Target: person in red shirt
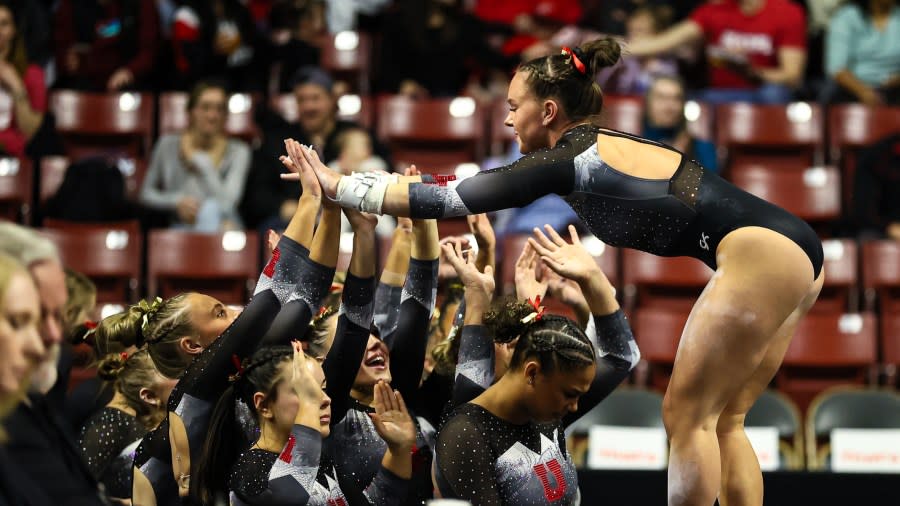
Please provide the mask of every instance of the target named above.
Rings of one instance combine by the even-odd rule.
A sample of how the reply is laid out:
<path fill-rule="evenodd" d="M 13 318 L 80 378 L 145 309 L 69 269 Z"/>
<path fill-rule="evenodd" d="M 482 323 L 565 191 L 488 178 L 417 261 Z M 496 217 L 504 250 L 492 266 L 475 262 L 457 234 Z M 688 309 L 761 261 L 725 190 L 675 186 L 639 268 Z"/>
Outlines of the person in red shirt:
<path fill-rule="evenodd" d="M 0 6 L 0 153 L 18 157 L 24 156 L 27 143 L 38 131 L 42 122 L 47 103 L 47 96 L 43 70 L 37 65 L 29 64 L 24 41 L 18 29 L 13 10 L 7 1 L 1 1 Z"/>
<path fill-rule="evenodd" d="M 790 100 L 793 89 L 801 85 L 806 61 L 806 20 L 802 8 L 788 0 L 723 0 L 715 3 L 707 3 L 694 10 L 689 18 L 653 38 L 633 43 L 628 49 L 634 56 L 649 56 L 669 52 L 692 43 L 704 40 L 709 70 L 708 83 L 709 89 L 703 91 L 698 98 L 709 102 L 724 102 L 783 103 Z"/>
<path fill-rule="evenodd" d="M 515 33 L 503 43 L 502 52 L 507 55 L 516 55 L 539 41 L 548 39 L 562 26 L 573 25 L 579 21 L 583 12 L 579 0 L 523 0 L 512 2 L 505 0 L 478 0 L 474 7 L 473 14 L 486 23 L 509 27 Z"/>

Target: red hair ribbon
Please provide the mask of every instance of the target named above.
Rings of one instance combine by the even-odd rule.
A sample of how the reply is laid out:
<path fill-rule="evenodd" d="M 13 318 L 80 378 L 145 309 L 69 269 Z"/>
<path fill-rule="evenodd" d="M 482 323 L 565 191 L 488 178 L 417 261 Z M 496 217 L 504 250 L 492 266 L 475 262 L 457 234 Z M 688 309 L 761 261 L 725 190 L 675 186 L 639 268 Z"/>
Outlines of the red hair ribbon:
<path fill-rule="evenodd" d="M 327 306 L 321 306 L 316 316 L 316 318 L 320 318 L 327 312 L 328 308 Z"/>
<path fill-rule="evenodd" d="M 98 325 L 98 323 L 90 320 L 86 320 L 84 323 L 85 328 L 89 330 L 91 330 L 95 329 Z"/>
<path fill-rule="evenodd" d="M 124 351 L 120 353 L 120 356 L 123 361 L 126 361 L 128 358 L 128 353 Z"/>
<path fill-rule="evenodd" d="M 343 290 L 343 285 L 341 284 L 332 284 L 329 290 L 329 292 L 333 293 L 336 292 Z"/>
<path fill-rule="evenodd" d="M 530 323 L 541 320 L 545 310 L 545 308 L 541 306 L 541 299 L 540 295 L 536 295 L 534 299 L 527 299 L 528 304 L 534 308 L 534 312 L 522 319 L 522 323 Z"/>
<path fill-rule="evenodd" d="M 579 72 L 586 75 L 586 68 L 584 64 L 571 48 L 567 46 L 562 46 L 562 54 L 566 54 L 570 56 L 574 65 Z"/>

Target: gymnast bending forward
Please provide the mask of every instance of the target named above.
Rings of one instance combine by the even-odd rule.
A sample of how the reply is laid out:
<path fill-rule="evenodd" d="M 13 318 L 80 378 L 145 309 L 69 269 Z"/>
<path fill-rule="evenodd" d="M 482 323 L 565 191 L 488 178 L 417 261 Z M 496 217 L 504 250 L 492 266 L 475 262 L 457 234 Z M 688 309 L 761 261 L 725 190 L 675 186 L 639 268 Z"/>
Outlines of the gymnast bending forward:
<path fill-rule="evenodd" d="M 691 256 L 704 262 L 716 272 L 693 308 L 681 338 L 663 408 L 664 421 L 670 441 L 668 504 L 711 505 L 717 496 L 722 504 L 762 504 L 762 478 L 757 459 L 743 429 L 744 416 L 777 371 L 799 320 L 815 302 L 823 282 L 821 241 L 806 223 L 787 212 L 736 187 L 698 165 L 673 148 L 624 133 L 599 128 L 591 122 L 602 110 L 602 92 L 592 77 L 602 67 L 617 63 L 621 48 L 613 39 L 602 39 L 522 64 L 512 78 L 508 94 L 509 112 L 505 123 L 514 129 L 523 157 L 512 164 L 480 173 L 455 185 L 431 184 L 426 179 L 369 174 L 339 175 L 321 163 L 314 151 L 288 142 L 292 161 L 315 169 L 325 196 L 363 211 L 418 218 L 442 218 L 523 206 L 551 192 L 563 196 L 594 234 L 609 245 L 638 249 L 661 256 Z"/>

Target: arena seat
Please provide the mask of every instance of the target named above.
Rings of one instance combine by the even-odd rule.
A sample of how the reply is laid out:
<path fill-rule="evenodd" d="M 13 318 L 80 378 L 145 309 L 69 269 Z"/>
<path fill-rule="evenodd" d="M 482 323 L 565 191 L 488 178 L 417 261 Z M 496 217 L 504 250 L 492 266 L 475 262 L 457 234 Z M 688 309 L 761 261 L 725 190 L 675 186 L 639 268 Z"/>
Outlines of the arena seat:
<path fill-rule="evenodd" d="M 820 107 L 813 103 L 798 102 L 785 105 L 756 105 L 745 103 L 722 104 L 716 108 L 717 146 L 727 152 L 726 175 L 731 166 L 738 163 L 752 163 L 776 167 L 800 170 L 820 164 L 824 161 L 823 119 Z"/>
<path fill-rule="evenodd" d="M 44 227 L 40 232 L 50 239 L 58 248 L 64 265 L 89 277 L 97 286 L 97 303 L 133 303 L 139 300 L 141 272 L 143 260 L 143 237 L 139 222 L 135 220 L 119 222 L 87 224 L 48 219 L 44 221 Z"/>
<path fill-rule="evenodd" d="M 863 384 L 869 381 L 877 363 L 876 320 L 874 313 L 831 314 L 810 313 L 800 321 L 776 378 L 777 388 L 790 396 L 803 411 L 814 396 L 831 386 L 842 384 Z"/>
<path fill-rule="evenodd" d="M 798 168 L 798 170 L 783 170 L 762 164 L 737 162 L 731 165 L 730 173 L 732 182 L 737 186 L 759 197 L 783 208 L 800 218 L 813 223 L 824 224 L 839 219 L 841 212 L 840 174 L 835 167 Z"/>
<path fill-rule="evenodd" d="M 68 157 L 58 156 L 49 156 L 40 158 L 40 185 L 38 197 L 40 206 L 45 204 L 57 191 L 64 179 L 71 162 Z M 137 200 L 147 169 L 147 162 L 141 158 L 120 158 L 117 163 L 125 181 L 125 190 L 128 197 Z"/>
<path fill-rule="evenodd" d="M 823 270 L 825 277 L 823 287 L 815 304 L 811 309 L 811 312 L 828 312 L 832 313 L 855 312 L 860 310 L 859 295 L 860 286 L 858 273 L 859 257 L 857 244 L 854 240 L 846 239 L 828 239 L 822 241 L 824 257 Z"/>
<path fill-rule="evenodd" d="M 862 244 L 862 274 L 865 302 L 865 307 L 870 310 L 878 308 L 881 314 L 900 314 L 900 243 L 892 240 L 881 240 L 877 241 L 867 241 Z"/>
<path fill-rule="evenodd" d="M 672 307 L 649 306 L 636 309 L 631 320 L 631 326 L 640 350 L 642 360 L 649 365 L 647 385 L 658 391 L 664 392 L 668 385 L 681 336 L 691 309 Z"/>
<path fill-rule="evenodd" d="M 403 96 L 383 96 L 377 100 L 377 136 L 390 147 L 397 167 L 404 167 L 411 163 L 424 167 L 431 165 L 444 166 L 482 159 L 485 148 L 485 110 L 471 97 L 461 97 L 441 99 L 413 100 Z"/>
<path fill-rule="evenodd" d="M 898 384 L 898 376 L 897 372 L 900 367 L 900 314 L 888 313 L 880 316 L 880 334 L 879 343 L 882 368 L 885 378 L 885 383 L 889 386 L 900 387 Z"/>
<path fill-rule="evenodd" d="M 57 130 L 61 136 L 68 156 L 73 159 L 101 153 L 132 157 L 149 156 L 153 138 L 154 126 L 155 97 L 148 93 L 121 92 L 109 93 L 92 93 L 69 90 L 57 90 L 50 94 L 49 109 L 55 116 Z"/>
<path fill-rule="evenodd" d="M 364 95 L 370 92 L 370 63 L 372 59 L 372 42 L 370 36 L 366 33 L 351 31 L 344 31 L 326 37 L 322 43 L 321 66 L 336 79 L 346 81 L 351 87 L 351 91 Z"/>
<path fill-rule="evenodd" d="M 624 290 L 624 306 L 630 310 L 635 307 L 665 307 L 689 311 L 713 274 L 712 270 L 699 260 L 688 257 L 662 257 L 631 249 L 624 249 L 622 259 L 622 279 Z"/>
<path fill-rule="evenodd" d="M 259 133 L 254 121 L 255 104 L 258 99 L 249 93 L 235 93 L 228 96 L 228 113 L 225 128 L 227 134 L 251 142 Z M 189 125 L 189 113 L 187 109 L 189 94 L 185 92 L 167 92 L 159 94 L 159 136 L 176 133 L 183 131 Z"/>
<path fill-rule="evenodd" d="M 828 116 L 829 160 L 840 168 L 842 176 L 844 203 L 850 202 L 858 155 L 861 148 L 868 146 L 891 134 L 900 133 L 900 107 L 879 106 L 871 107 L 860 104 L 841 104 L 830 106 Z"/>
<path fill-rule="evenodd" d="M 806 421 L 806 440 L 807 468 L 813 470 L 826 470 L 831 468 L 831 444 L 829 439 L 833 430 L 838 428 L 859 429 L 900 429 L 900 396 L 897 391 L 839 387 L 821 393 L 810 404 Z"/>
<path fill-rule="evenodd" d="M 788 397 L 779 391 L 767 389 L 759 397 L 746 415 L 744 426 L 749 427 L 774 427 L 778 430 L 780 461 L 779 469 L 789 469 L 798 470 L 804 468 L 802 442 L 801 415 L 795 403 Z"/>
<path fill-rule="evenodd" d="M 148 258 L 148 296 L 170 297 L 182 292 L 195 291 L 212 296 L 227 304 L 245 304 L 248 299 L 248 291 L 252 289 L 260 273 L 259 251 L 260 247 L 256 231 L 240 231 L 211 234 L 194 233 L 176 230 L 152 230 L 148 236 L 147 252 Z"/>
<path fill-rule="evenodd" d="M 715 109 L 714 105 L 703 102 L 697 102 L 692 100 L 688 100 L 685 105 L 685 117 L 688 132 L 694 137 L 705 141 L 715 142 Z"/>
<path fill-rule="evenodd" d="M 19 222 L 25 224 L 31 223 L 33 176 L 32 164 L 26 159 L 21 159 L 3 156 L 0 160 L 0 219 Z"/>

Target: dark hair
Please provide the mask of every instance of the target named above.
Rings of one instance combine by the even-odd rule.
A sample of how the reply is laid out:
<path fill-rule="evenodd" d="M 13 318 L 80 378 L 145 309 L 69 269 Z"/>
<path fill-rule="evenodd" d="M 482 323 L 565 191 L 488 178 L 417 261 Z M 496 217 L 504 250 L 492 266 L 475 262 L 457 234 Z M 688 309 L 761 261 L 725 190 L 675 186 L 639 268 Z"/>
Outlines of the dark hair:
<path fill-rule="evenodd" d="M 84 321 L 77 318 L 84 312 L 90 312 L 96 304 L 96 296 L 97 292 L 95 284 L 85 275 L 69 268 L 65 268 L 65 281 L 68 297 L 63 310 L 63 324 L 67 337 L 67 341 L 73 344 L 78 344 L 83 341 L 83 327 Z"/>
<path fill-rule="evenodd" d="M 111 353 L 102 358 L 98 364 L 98 377 L 108 383 L 112 384 L 116 391 L 122 394 L 128 406 L 135 410 L 137 420 L 148 430 L 152 430 L 161 422 L 165 415 L 165 409 L 153 410 L 140 398 L 140 391 L 144 388 L 150 388 L 160 380 L 146 349 L 142 349 L 128 356 L 123 353 Z M 161 399 L 164 404 L 167 399 Z"/>
<path fill-rule="evenodd" d="M 24 77 L 29 61 L 27 50 L 24 38 L 24 31 L 20 25 L 20 16 L 17 8 L 14 3 L 8 0 L 0 0 L 0 8 L 5 8 L 10 12 L 15 29 L 15 35 L 10 44 L 7 60 L 14 67 L 21 78 Z"/>
<path fill-rule="evenodd" d="M 197 104 L 202 94 L 209 90 L 220 89 L 226 96 L 227 101 L 228 89 L 224 82 L 214 79 L 210 79 L 198 82 L 191 88 L 186 105 L 186 110 L 189 111 L 193 109 Z"/>
<path fill-rule="evenodd" d="M 496 343 L 508 343 L 518 338 L 509 366 L 510 371 L 522 366 L 528 358 L 535 358 L 540 362 L 544 372 L 567 371 L 591 365 L 596 361 L 594 347 L 585 333 L 574 321 L 562 316 L 545 314 L 538 320 L 523 324 L 522 320 L 535 311 L 533 307 L 527 303 L 510 298 L 501 300 L 494 309 L 485 314 L 484 324 L 492 334 Z"/>
<path fill-rule="evenodd" d="M 254 444 L 259 435 L 258 413 L 253 400 L 255 393 L 262 391 L 265 395 L 264 403 L 268 404 L 277 400 L 277 388 L 279 381 L 279 365 L 291 359 L 293 352 L 290 346 L 275 346 L 258 349 L 250 358 L 243 361 L 242 370 L 219 399 L 211 416 L 207 434 L 200 459 L 196 466 L 192 465 L 194 478 L 190 482 L 190 495 L 196 504 L 214 504 L 223 494 L 227 498 L 229 477 L 233 465 L 242 452 Z"/>
<path fill-rule="evenodd" d="M 299 68 L 293 75 L 290 80 L 290 88 L 294 89 L 300 85 L 311 84 L 317 85 L 325 90 L 330 94 L 333 90 L 334 86 L 334 80 L 330 74 L 320 67 L 313 65 L 307 65 Z"/>
<path fill-rule="evenodd" d="M 526 82 L 530 90 L 539 100 L 553 98 L 557 100 L 566 114 L 571 120 L 580 121 L 598 116 L 602 110 L 603 100 L 602 91 L 594 77 L 600 69 L 614 65 L 619 61 L 621 53 L 620 44 L 613 38 L 608 37 L 588 42 L 572 50 L 573 55 L 566 53 L 556 53 L 530 60 L 519 67 L 518 72 L 527 71 Z M 575 57 L 584 65 L 584 74 L 576 66 Z"/>
<path fill-rule="evenodd" d="M 450 318 L 450 327 L 444 337 L 431 349 L 431 356 L 435 364 L 434 370 L 440 375 L 452 376 L 457 365 L 460 342 L 461 325 L 457 325 L 456 318 L 459 306 L 462 302 L 464 294 L 464 287 L 458 282 L 453 282 L 448 285 L 446 296 L 436 311 L 439 315 L 438 320 L 429 328 L 429 333 L 443 333 L 443 326 Z M 448 314 L 451 304 L 457 310 Z"/>
<path fill-rule="evenodd" d="M 872 14 L 871 4 L 873 0 L 851 0 L 845 3 L 848 4 L 852 4 L 857 6 L 861 10 L 863 15 L 868 18 L 871 18 Z M 896 4 L 896 0 L 894 3 Z"/>

